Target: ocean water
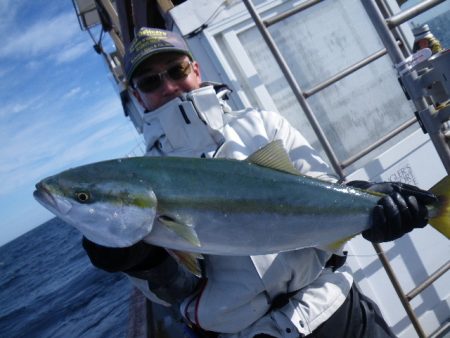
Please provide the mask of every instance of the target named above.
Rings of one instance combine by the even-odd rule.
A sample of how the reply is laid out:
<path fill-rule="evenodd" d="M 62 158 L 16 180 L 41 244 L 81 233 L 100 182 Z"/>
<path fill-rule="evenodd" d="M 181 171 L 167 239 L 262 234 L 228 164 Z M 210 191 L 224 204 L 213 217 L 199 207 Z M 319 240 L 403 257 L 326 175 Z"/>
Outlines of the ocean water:
<path fill-rule="evenodd" d="M 0 338 L 77 337 L 126 337 L 127 329 L 131 284 L 123 274 L 109 274 L 93 267 L 81 246 L 81 236 L 78 231 L 58 219 L 55 218 L 0 248 Z"/>

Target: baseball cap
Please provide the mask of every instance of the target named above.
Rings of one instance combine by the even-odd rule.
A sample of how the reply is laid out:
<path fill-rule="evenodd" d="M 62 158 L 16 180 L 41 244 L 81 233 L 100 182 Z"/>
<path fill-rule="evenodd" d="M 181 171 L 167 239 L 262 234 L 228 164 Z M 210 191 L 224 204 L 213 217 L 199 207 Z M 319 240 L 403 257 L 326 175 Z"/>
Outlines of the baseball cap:
<path fill-rule="evenodd" d="M 130 81 L 135 71 L 140 64 L 151 56 L 159 53 L 168 52 L 175 52 L 187 55 L 192 61 L 192 56 L 182 36 L 174 32 L 164 30 L 160 29 L 143 27 L 137 33 L 126 52 L 124 59 L 125 69 L 125 73 L 127 81 Z"/>

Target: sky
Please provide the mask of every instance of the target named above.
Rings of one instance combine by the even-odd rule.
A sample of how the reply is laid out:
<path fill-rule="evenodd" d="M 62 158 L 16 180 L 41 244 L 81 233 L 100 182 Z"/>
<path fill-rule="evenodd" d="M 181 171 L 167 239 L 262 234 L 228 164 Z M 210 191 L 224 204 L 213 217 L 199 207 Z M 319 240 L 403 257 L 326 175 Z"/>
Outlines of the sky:
<path fill-rule="evenodd" d="M 54 216 L 33 199 L 34 186 L 39 180 L 71 167 L 107 159 L 122 157 L 130 153 L 140 140 L 130 121 L 124 116 L 120 101 L 101 57 L 92 50 L 93 43 L 88 34 L 80 29 L 71 0 L 0 0 L 0 9 L 0 103 L 0 246 L 39 225 Z"/>

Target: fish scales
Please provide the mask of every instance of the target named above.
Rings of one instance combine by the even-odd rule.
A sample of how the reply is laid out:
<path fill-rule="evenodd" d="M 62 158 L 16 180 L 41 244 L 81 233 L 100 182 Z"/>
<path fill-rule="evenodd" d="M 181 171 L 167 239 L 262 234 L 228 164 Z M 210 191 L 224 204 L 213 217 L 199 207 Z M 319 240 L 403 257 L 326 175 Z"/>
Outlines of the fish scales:
<path fill-rule="evenodd" d="M 88 191 L 97 202 L 74 205 L 74 215 L 65 219 L 79 228 L 89 238 L 106 246 L 126 246 L 143 239 L 150 243 L 178 250 L 215 254 L 238 255 L 271 253 L 311 246 L 323 246 L 338 240 L 358 233 L 370 226 L 369 213 L 380 197 L 354 189 L 325 182 L 304 176 L 290 174 L 245 161 L 217 159 L 165 158 L 128 158 L 97 163 L 73 169 L 58 175 L 58 184 L 66 186 L 66 190 Z M 199 244 L 194 244 L 178 233 L 176 228 L 167 226 L 167 219 L 173 224 L 187 227 L 197 237 Z M 110 203 L 112 208 L 109 214 L 100 211 Z M 102 232 L 111 234 L 106 240 L 98 237 Z M 117 225 L 110 215 L 117 215 Z M 93 216 L 92 223 L 87 225 L 89 216 Z M 76 218 L 83 220 L 84 224 L 77 224 Z M 91 213 L 82 210 L 88 208 Z M 46 184 L 51 184 L 48 178 Z"/>
<path fill-rule="evenodd" d="M 41 204 L 63 220 L 77 228 L 89 239 L 98 244 L 111 247 L 125 247 L 141 241 L 165 247 L 171 255 L 184 264 L 195 274 L 199 273 L 198 258 L 202 253 L 222 255 L 252 255 L 274 253 L 308 247 L 317 247 L 334 249 L 356 234 L 370 227 L 373 207 L 383 195 L 327 182 L 301 175 L 293 166 L 280 141 L 273 141 L 242 161 L 222 159 L 164 158 L 130 158 L 100 162 L 68 170 L 43 180 L 36 185 L 35 197 Z M 430 212 L 430 225 L 450 239 L 450 177 L 447 176 L 429 190 L 437 196 L 437 202 L 427 206 Z"/>
<path fill-rule="evenodd" d="M 151 234 L 145 238 L 146 242 L 176 249 L 206 253 L 236 255 L 269 253 L 295 249 L 310 246 L 324 246 L 338 239 L 356 234 L 369 227 L 369 213 L 380 197 L 364 193 L 347 187 L 339 186 L 302 176 L 296 176 L 240 161 L 220 160 L 207 160 L 200 166 L 197 160 L 185 159 L 176 159 L 177 165 L 173 166 L 164 164 L 164 168 L 151 168 L 155 175 L 152 179 L 153 189 L 158 200 L 158 214 L 168 215 L 179 222 L 192 227 L 198 235 L 202 247 L 194 247 L 161 224 L 156 222 Z M 165 176 L 178 178 L 160 181 L 157 176 L 161 169 Z"/>

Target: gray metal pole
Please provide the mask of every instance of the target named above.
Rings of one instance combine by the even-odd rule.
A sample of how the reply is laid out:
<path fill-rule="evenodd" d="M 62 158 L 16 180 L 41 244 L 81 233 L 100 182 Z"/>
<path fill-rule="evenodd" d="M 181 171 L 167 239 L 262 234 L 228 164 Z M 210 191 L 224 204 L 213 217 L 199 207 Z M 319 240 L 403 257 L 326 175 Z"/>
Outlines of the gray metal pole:
<path fill-rule="evenodd" d="M 406 296 L 409 302 L 410 301 L 419 294 L 432 284 L 433 282 L 439 278 L 448 271 L 450 270 L 450 261 L 448 261 L 443 265 L 430 276 L 421 284 L 414 289 L 409 292 Z"/>
<path fill-rule="evenodd" d="M 420 338 L 425 338 L 427 337 L 420 323 L 403 291 L 401 286 L 390 264 L 388 259 L 385 254 L 380 244 L 376 243 L 372 243 L 374 248 L 377 253 L 380 260 L 388 276 L 391 281 L 393 286 L 413 325 L 416 331 Z"/>
<path fill-rule="evenodd" d="M 350 66 L 324 81 L 318 84 L 311 88 L 304 91 L 303 95 L 307 98 L 311 96 L 333 84 L 362 68 L 386 54 L 386 49 L 383 49 L 377 52 L 376 52 L 362 60 Z"/>
<path fill-rule="evenodd" d="M 268 27 L 289 17 L 295 14 L 315 5 L 325 0 L 307 0 L 298 5 L 292 9 L 282 13 L 272 18 L 263 21 L 265 27 Z"/>
<path fill-rule="evenodd" d="M 276 60 L 288 82 L 296 98 L 301 106 L 320 142 L 333 168 L 340 178 L 344 178 L 345 176 L 337 158 L 326 136 L 313 112 L 288 66 L 285 61 L 271 36 L 254 7 L 250 0 L 243 0 L 243 1 L 261 34 Z"/>
<path fill-rule="evenodd" d="M 401 24 L 434 7 L 448 0 L 426 0 L 418 4 L 387 19 L 386 20 L 387 25 L 389 28 L 393 28 Z"/>
<path fill-rule="evenodd" d="M 375 27 L 386 49 L 394 64 L 397 64 L 401 62 L 405 59 L 398 45 L 386 23 L 384 18 L 374 0 L 362 0 L 362 3 L 368 15 Z"/>

